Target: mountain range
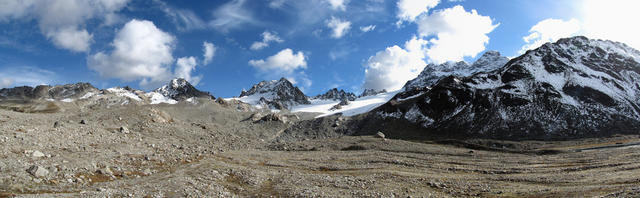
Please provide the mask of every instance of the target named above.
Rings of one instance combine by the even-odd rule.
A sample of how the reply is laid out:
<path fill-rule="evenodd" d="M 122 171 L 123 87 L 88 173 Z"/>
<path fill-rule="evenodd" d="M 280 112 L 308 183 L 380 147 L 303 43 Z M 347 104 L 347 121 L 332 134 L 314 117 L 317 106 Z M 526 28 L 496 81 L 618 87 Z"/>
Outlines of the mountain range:
<path fill-rule="evenodd" d="M 462 61 L 428 65 L 416 78 L 408 81 L 401 90 L 391 92 L 368 90 L 359 95 L 334 88 L 314 97 L 309 97 L 285 78 L 277 80 L 260 82 L 247 91 L 243 90 L 237 98 L 229 98 L 223 100 L 234 100 L 249 104 L 257 108 L 283 110 L 294 112 L 319 112 L 324 116 L 338 113 L 347 116 L 355 115 L 349 126 L 352 134 L 368 134 L 381 130 L 398 129 L 387 134 L 391 137 L 471 137 L 509 139 L 569 139 L 577 137 L 594 137 L 619 133 L 637 133 L 640 126 L 640 52 L 621 43 L 578 36 L 559 40 L 554 43 L 547 43 L 520 56 L 510 59 L 495 51 L 488 51 L 471 64 Z M 54 86 L 42 85 L 34 88 L 28 86 L 0 89 L 0 100 L 42 100 L 70 102 L 83 99 L 105 100 L 112 104 L 149 104 L 187 102 L 199 99 L 215 99 L 211 94 L 198 90 L 184 79 L 174 79 L 167 84 L 150 92 L 146 92 L 125 87 L 100 90 L 87 83 Z"/>

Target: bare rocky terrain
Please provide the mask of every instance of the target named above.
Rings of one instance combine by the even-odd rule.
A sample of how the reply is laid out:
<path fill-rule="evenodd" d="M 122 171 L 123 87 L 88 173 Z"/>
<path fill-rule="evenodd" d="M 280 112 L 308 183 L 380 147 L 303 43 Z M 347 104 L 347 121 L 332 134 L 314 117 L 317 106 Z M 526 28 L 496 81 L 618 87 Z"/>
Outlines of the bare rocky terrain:
<path fill-rule="evenodd" d="M 175 104 L 140 105 L 136 104 L 109 106 L 92 105 L 89 109 L 83 100 L 72 102 L 45 101 L 33 102 L 1 102 L 0 115 L 0 197 L 266 197 L 594 197 L 640 197 L 640 147 L 634 144 L 640 140 L 638 135 L 621 135 L 605 138 L 564 141 L 507 141 L 484 139 L 411 141 L 373 136 L 349 136 L 344 134 L 359 133 L 340 128 L 351 118 L 332 116 L 310 121 L 314 115 L 260 112 L 249 111 L 232 102 L 200 99 L 196 102 L 182 102 Z M 395 128 L 387 128 L 383 133 L 392 134 Z M 20 111 L 25 109 L 38 109 L 38 111 Z"/>

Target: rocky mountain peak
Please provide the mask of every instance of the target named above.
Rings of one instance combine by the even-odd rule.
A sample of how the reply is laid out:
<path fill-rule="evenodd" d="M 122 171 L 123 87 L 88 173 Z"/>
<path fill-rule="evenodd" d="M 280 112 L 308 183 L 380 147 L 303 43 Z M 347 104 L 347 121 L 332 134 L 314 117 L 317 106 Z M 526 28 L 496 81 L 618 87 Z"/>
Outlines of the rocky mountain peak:
<path fill-rule="evenodd" d="M 285 109 L 289 108 L 294 105 L 301 104 L 310 104 L 308 97 L 297 87 L 293 85 L 290 81 L 285 78 L 281 78 L 280 80 L 262 81 L 257 84 L 253 85 L 250 90 L 241 92 L 240 99 L 248 103 L 260 103 L 266 106 L 277 109 Z"/>
<path fill-rule="evenodd" d="M 486 52 L 479 58 L 473 63 L 471 65 L 471 70 L 476 70 L 474 71 L 470 71 L 474 73 L 482 71 L 489 71 L 504 66 L 509 60 L 509 58 L 503 56 L 497 51 L 496 51 L 491 50 Z"/>
<path fill-rule="evenodd" d="M 201 98 L 201 97 L 214 99 L 214 97 L 207 92 L 203 92 L 197 89 L 189 83 L 189 82 L 182 78 L 175 78 L 177 79 L 172 79 L 169 83 L 153 91 L 162 95 L 168 98 L 179 101 L 181 100 L 185 100 L 189 98 L 196 97 Z"/>
<path fill-rule="evenodd" d="M 509 60 L 508 58 L 503 56 L 498 51 L 487 51 L 473 63 L 470 65 L 464 61 L 454 62 L 447 62 L 440 64 L 428 64 L 420 74 L 416 78 L 409 81 L 404 85 L 404 90 L 409 91 L 413 91 L 417 93 L 422 93 L 415 90 L 426 90 L 439 80 L 447 76 L 453 75 L 456 76 L 468 76 L 480 72 L 484 72 L 494 70 L 501 67 L 506 64 Z"/>
<path fill-rule="evenodd" d="M 350 92 L 347 92 L 341 89 L 339 91 L 337 88 L 333 88 L 326 92 L 326 93 L 315 96 L 314 99 L 332 100 L 336 100 L 345 101 L 343 100 L 353 101 L 357 98 L 356 95 Z"/>

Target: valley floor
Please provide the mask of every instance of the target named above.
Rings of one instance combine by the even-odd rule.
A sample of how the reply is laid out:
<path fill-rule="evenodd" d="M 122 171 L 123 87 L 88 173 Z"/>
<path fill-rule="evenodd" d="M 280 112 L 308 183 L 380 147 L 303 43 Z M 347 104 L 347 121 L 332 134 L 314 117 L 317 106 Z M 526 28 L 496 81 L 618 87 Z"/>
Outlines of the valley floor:
<path fill-rule="evenodd" d="M 33 197 L 48 196 L 71 197 L 305 197 L 567 197 L 634 197 L 640 195 L 640 147 L 633 144 L 640 141 L 639 136 L 621 136 L 608 138 L 558 142 L 516 142 L 485 140 L 421 142 L 377 138 L 369 136 L 346 136 L 324 139 L 310 139 L 298 141 L 280 141 L 276 138 L 289 124 L 274 122 L 254 123 L 246 120 L 251 114 L 202 105 L 180 106 L 158 105 L 109 109 L 98 111 L 73 110 L 46 114 L 27 114 L 0 109 L 0 197 Z M 57 120 L 58 126 L 52 127 Z"/>

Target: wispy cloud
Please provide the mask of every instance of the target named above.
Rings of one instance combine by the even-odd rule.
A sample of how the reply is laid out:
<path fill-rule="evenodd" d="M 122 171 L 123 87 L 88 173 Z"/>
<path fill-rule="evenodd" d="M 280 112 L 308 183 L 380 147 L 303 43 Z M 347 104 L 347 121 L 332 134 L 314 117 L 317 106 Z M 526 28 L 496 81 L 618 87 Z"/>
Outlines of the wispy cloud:
<path fill-rule="evenodd" d="M 242 27 L 246 25 L 255 25 L 260 23 L 254 18 L 253 13 L 244 7 L 246 0 L 234 0 L 222 5 L 213 11 L 214 20 L 210 20 L 208 24 L 212 27 L 223 32 L 225 32 Z"/>
<path fill-rule="evenodd" d="M 31 86 L 35 86 L 45 84 L 54 84 L 58 82 L 58 75 L 54 72 L 36 67 L 28 66 L 19 66 L 15 67 L 11 67 L 3 69 L 0 69 L 0 88 L 6 87 L 17 86 L 25 86 L 23 85 Z"/>
<path fill-rule="evenodd" d="M 159 0 L 152 1 L 158 5 L 160 9 L 166 16 L 170 18 L 171 21 L 176 27 L 179 31 L 186 31 L 199 29 L 203 29 L 207 28 L 207 23 L 198 16 L 191 10 L 174 8 L 174 7 L 168 5 L 164 2 Z"/>

